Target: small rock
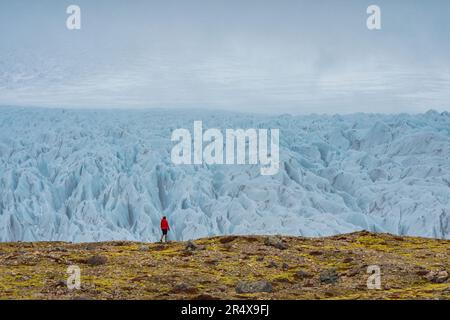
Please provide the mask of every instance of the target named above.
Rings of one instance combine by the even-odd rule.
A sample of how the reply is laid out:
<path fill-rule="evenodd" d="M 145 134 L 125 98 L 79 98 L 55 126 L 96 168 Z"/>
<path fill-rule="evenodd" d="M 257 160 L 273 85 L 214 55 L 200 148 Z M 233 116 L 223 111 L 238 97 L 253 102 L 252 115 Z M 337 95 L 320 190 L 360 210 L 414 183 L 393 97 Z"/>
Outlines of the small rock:
<path fill-rule="evenodd" d="M 443 283 L 449 279 L 449 275 L 447 271 L 443 270 L 445 271 L 431 271 L 426 275 L 425 276 L 426 279 L 434 283 Z"/>
<path fill-rule="evenodd" d="M 180 283 L 176 285 L 175 285 L 171 291 L 173 293 L 187 293 L 194 294 L 198 292 L 198 289 L 192 286 L 185 283 Z"/>
<path fill-rule="evenodd" d="M 97 244 L 91 243 L 89 243 L 85 245 L 84 249 L 89 251 L 94 250 L 98 249 L 97 248 Z"/>
<path fill-rule="evenodd" d="M 264 260 L 264 256 L 258 256 L 256 259 L 256 261 L 260 262 Z"/>
<path fill-rule="evenodd" d="M 205 264 L 213 266 L 217 266 L 219 263 L 219 261 L 215 259 L 210 259 L 212 260 L 207 260 L 204 262 Z"/>
<path fill-rule="evenodd" d="M 132 282 L 139 282 L 143 281 L 148 277 L 146 276 L 137 276 L 139 277 L 135 277 L 130 280 Z"/>
<path fill-rule="evenodd" d="M 318 256 L 323 255 L 323 252 L 321 251 L 312 251 L 308 253 L 313 256 Z"/>
<path fill-rule="evenodd" d="M 302 270 L 297 271 L 294 275 L 294 277 L 301 280 L 309 278 L 312 278 L 312 275 L 309 273 Z"/>
<path fill-rule="evenodd" d="M 141 251 L 148 251 L 149 250 L 148 246 L 142 245 L 141 245 L 138 250 Z"/>
<path fill-rule="evenodd" d="M 265 245 L 274 247 L 281 250 L 284 250 L 288 248 L 288 245 L 281 240 L 280 238 L 273 236 L 268 236 L 270 237 L 266 237 L 264 243 Z"/>
<path fill-rule="evenodd" d="M 282 265 L 282 269 L 284 270 L 288 270 L 289 269 L 289 265 L 287 263 L 283 263 Z"/>
<path fill-rule="evenodd" d="M 223 244 L 232 242 L 233 241 L 238 238 L 236 237 L 238 236 L 226 236 L 221 238 L 220 237 L 219 242 Z"/>
<path fill-rule="evenodd" d="M 358 268 L 354 268 L 350 270 L 346 273 L 346 276 L 351 277 L 353 277 L 357 275 L 358 273 L 359 275 L 360 270 Z"/>
<path fill-rule="evenodd" d="M 235 250 L 235 245 L 232 243 L 227 243 L 223 245 L 223 248 L 229 251 L 233 250 L 234 248 Z"/>
<path fill-rule="evenodd" d="M 345 258 L 343 261 L 343 263 L 351 263 L 353 260 L 353 258 L 347 257 L 349 258 Z"/>
<path fill-rule="evenodd" d="M 337 273 L 336 269 L 331 269 L 321 272 L 320 277 L 320 281 L 321 283 L 330 284 L 334 284 L 339 280 L 339 276 Z"/>
<path fill-rule="evenodd" d="M 194 243 L 192 241 L 188 241 L 185 247 L 185 250 L 192 251 L 197 250 L 198 246 Z"/>
<path fill-rule="evenodd" d="M 27 281 L 31 279 L 32 279 L 32 277 L 27 275 L 23 276 L 20 277 L 16 279 L 19 281 Z"/>
<path fill-rule="evenodd" d="M 154 268 L 152 267 L 157 267 L 157 263 L 156 263 L 152 261 L 147 261 L 143 263 L 143 266 L 149 267 Z"/>
<path fill-rule="evenodd" d="M 273 292 L 273 289 L 272 284 L 267 281 L 263 280 L 259 281 L 253 282 L 242 282 L 242 281 L 238 283 L 235 289 L 237 293 L 252 293 L 265 292 L 269 292 L 267 293 Z"/>
<path fill-rule="evenodd" d="M 205 248 L 204 246 L 198 245 L 191 241 L 188 241 L 185 247 L 185 250 L 188 251 L 204 250 Z"/>
<path fill-rule="evenodd" d="M 445 271 L 442 271 L 438 272 L 437 279 L 442 282 L 439 283 L 441 283 L 447 281 L 449 279 L 449 275 L 448 272 L 444 270 Z"/>
<path fill-rule="evenodd" d="M 62 280 L 60 280 L 56 283 L 55 287 L 67 287 L 67 285 L 66 281 Z"/>
<path fill-rule="evenodd" d="M 92 266 L 97 266 L 106 264 L 108 259 L 104 256 L 100 255 L 96 255 L 92 256 L 86 260 L 86 263 Z"/>
<path fill-rule="evenodd" d="M 278 268 L 278 264 L 273 261 L 270 261 L 267 266 L 269 268 Z"/>
<path fill-rule="evenodd" d="M 219 291 L 224 292 L 228 291 L 228 287 L 226 286 L 219 286 L 218 289 Z"/>

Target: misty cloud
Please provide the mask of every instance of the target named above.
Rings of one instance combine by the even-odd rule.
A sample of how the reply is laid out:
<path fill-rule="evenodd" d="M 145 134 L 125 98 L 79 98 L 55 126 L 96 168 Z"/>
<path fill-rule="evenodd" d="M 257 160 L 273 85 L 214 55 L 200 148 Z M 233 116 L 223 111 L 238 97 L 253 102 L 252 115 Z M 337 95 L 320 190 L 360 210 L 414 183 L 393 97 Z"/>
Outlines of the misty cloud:
<path fill-rule="evenodd" d="M 450 20 L 450 2 L 435 0 L 426 2 L 417 0 L 373 1 L 350 0 L 343 2 L 329 0 L 317 1 L 288 0 L 284 1 L 229 0 L 155 1 L 81 0 L 76 2 L 82 9 L 82 30 L 68 31 L 65 24 L 68 1 L 47 0 L 41 1 L 21 1 L 0 2 L 0 105 L 30 105 L 58 107 L 133 107 L 202 108 L 265 112 L 316 113 L 382 112 L 420 112 L 431 109 L 450 110 L 450 46 L 448 39 Z M 382 9 L 382 31 L 369 31 L 366 26 L 366 8 L 375 1 Z"/>

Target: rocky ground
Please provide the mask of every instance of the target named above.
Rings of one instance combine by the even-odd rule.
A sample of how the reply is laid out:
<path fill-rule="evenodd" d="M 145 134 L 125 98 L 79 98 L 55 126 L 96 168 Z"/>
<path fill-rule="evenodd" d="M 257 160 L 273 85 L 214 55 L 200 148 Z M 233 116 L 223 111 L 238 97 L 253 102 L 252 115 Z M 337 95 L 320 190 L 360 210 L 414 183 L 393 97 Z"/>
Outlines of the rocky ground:
<path fill-rule="evenodd" d="M 189 242 L 176 242 L 165 244 L 152 243 L 116 242 L 75 244 L 58 242 L 22 243 L 0 243 L 0 299 L 7 299 L 450 299 L 450 241 L 357 232 L 350 234 L 318 239 L 289 237 L 246 236 L 238 237 L 232 236 L 216 237 Z M 367 280 L 370 275 L 366 272 L 370 265 L 378 265 L 381 270 L 381 289 L 367 289 Z M 72 265 L 77 265 L 81 272 L 81 289 L 69 290 L 66 284 L 69 275 L 66 270 Z"/>

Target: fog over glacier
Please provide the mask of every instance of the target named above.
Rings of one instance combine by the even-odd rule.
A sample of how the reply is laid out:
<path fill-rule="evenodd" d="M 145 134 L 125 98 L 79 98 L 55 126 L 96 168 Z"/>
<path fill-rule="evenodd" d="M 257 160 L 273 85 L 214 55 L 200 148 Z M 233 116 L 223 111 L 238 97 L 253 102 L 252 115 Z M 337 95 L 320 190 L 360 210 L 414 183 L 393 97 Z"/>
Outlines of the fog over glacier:
<path fill-rule="evenodd" d="M 166 215 L 171 225 L 171 239 L 183 240 L 221 234 L 281 234 L 305 236 L 323 236 L 365 229 L 372 231 L 450 239 L 450 113 L 430 111 L 424 114 L 408 115 L 355 114 L 351 115 L 270 116 L 227 112 L 176 110 L 80 110 L 1 107 L 0 112 L 0 241 L 19 241 L 53 240 L 76 241 L 129 240 L 156 241 L 160 237 L 159 222 L 162 215 Z M 170 158 L 172 129 L 181 128 L 192 129 L 193 120 L 202 120 L 205 128 L 280 128 L 280 170 L 275 176 L 261 176 L 258 165 L 172 165 Z"/>
<path fill-rule="evenodd" d="M 302 114 L 317 113 L 348 114 L 356 112 L 406 113 L 422 113 L 430 109 L 449 112 L 450 89 L 450 43 L 448 35 L 450 28 L 450 1 L 392 0 L 346 0 L 344 4 L 334 0 L 285 0 L 281 1 L 239 0 L 164 0 L 129 0 L 76 0 L 81 9 L 81 30 L 66 29 L 66 9 L 72 2 L 56 0 L 0 1 L 0 105 L 8 105 L 83 108 L 135 108 L 162 107 L 167 109 L 192 108 L 249 112 Z M 369 31 L 366 24 L 368 5 L 378 4 L 382 12 L 382 30 Z"/>

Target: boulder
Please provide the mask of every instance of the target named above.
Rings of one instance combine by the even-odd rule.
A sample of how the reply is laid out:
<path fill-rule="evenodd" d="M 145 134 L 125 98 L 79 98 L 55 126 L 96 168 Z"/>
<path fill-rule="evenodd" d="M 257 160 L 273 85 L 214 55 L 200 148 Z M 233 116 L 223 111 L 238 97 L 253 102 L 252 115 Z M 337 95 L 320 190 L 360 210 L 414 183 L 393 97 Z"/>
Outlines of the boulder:
<path fill-rule="evenodd" d="M 106 264 L 108 260 L 107 257 L 100 255 L 94 255 L 87 259 L 86 262 L 87 264 L 93 266 L 97 266 Z"/>
<path fill-rule="evenodd" d="M 194 242 L 190 241 L 188 241 L 185 247 L 185 250 L 188 251 L 205 250 L 205 246 L 195 244 Z"/>
<path fill-rule="evenodd" d="M 447 271 L 443 270 L 441 271 L 430 271 L 426 276 L 425 274 L 425 278 L 431 282 L 436 283 L 442 283 L 446 282 L 449 278 L 449 275 Z"/>
<path fill-rule="evenodd" d="M 263 280 L 259 281 L 253 282 L 244 282 L 242 281 L 238 283 L 235 289 L 237 293 L 252 293 L 265 292 L 269 292 L 267 293 L 273 292 L 273 289 L 272 284 L 267 281 Z"/>
<path fill-rule="evenodd" d="M 339 281 L 339 276 L 337 273 L 336 269 L 330 269 L 320 273 L 320 281 L 321 283 L 330 284 L 334 284 Z"/>
<path fill-rule="evenodd" d="M 270 237 L 266 237 L 264 243 L 267 246 L 271 246 L 281 250 L 284 250 L 288 248 L 288 245 L 281 240 L 280 238 L 273 236 L 268 236 Z"/>

